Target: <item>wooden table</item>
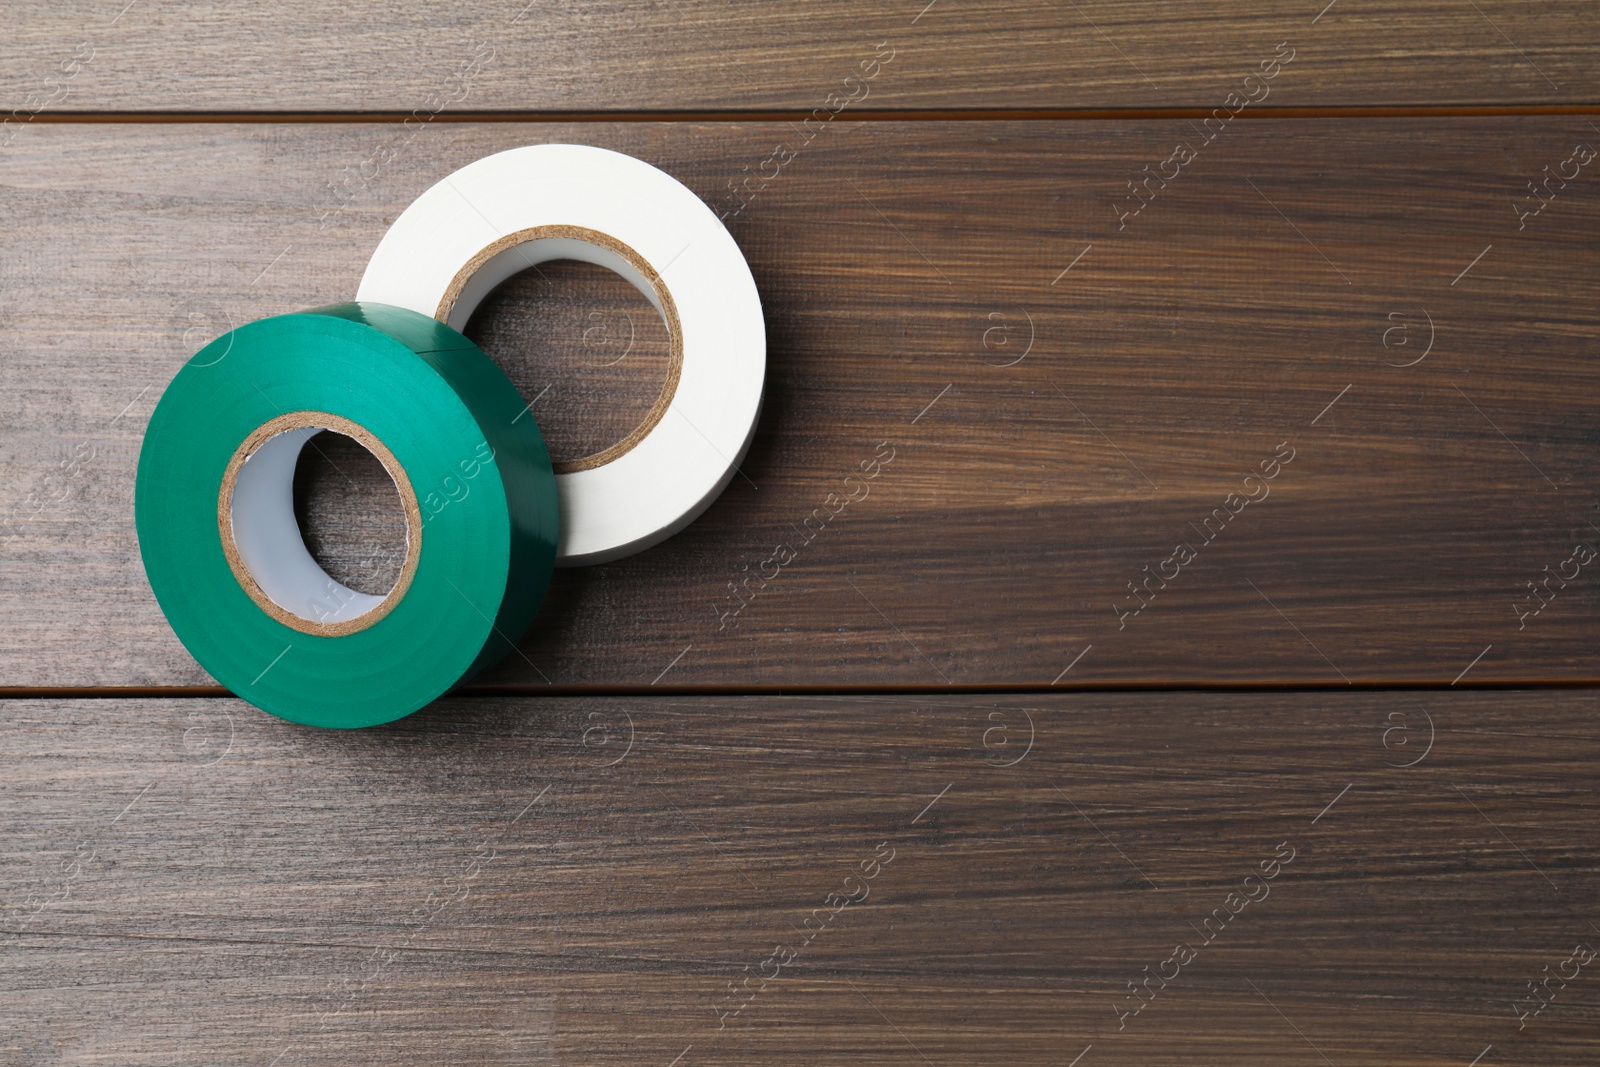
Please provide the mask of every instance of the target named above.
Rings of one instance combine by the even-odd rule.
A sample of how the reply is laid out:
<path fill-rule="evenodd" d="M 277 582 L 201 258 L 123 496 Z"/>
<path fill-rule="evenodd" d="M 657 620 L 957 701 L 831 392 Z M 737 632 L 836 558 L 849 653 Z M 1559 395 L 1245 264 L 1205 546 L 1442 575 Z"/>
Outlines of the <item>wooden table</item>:
<path fill-rule="evenodd" d="M 168 5 L 116 0 L 13 12 L 0 69 L 10 120 L 0 131 L 0 895 L 0 1062 L 25 1064 L 860 1063 L 1495 1065 L 1600 1061 L 1596 649 L 1600 428 L 1600 17 L 1589 2 L 1460 0 L 1198 3 L 640 4 Z M 165 384 L 199 344 L 245 321 L 351 297 L 371 250 L 398 211 L 445 174 L 492 151 L 548 140 L 611 146 L 664 167 L 719 211 L 751 262 L 768 315 L 769 385 L 760 431 L 739 476 L 701 520 L 666 544 L 615 564 L 561 573 L 521 651 L 456 696 L 391 727 L 346 734 L 293 727 L 226 696 L 177 643 L 148 591 L 132 526 L 133 476 L 143 427 Z M 558 265 L 508 284 L 469 328 L 525 390 L 558 456 L 620 438 L 660 383 L 661 326 L 619 279 Z M 380 468 L 335 438 L 298 479 L 307 538 L 337 576 L 383 586 L 397 555 Z"/>

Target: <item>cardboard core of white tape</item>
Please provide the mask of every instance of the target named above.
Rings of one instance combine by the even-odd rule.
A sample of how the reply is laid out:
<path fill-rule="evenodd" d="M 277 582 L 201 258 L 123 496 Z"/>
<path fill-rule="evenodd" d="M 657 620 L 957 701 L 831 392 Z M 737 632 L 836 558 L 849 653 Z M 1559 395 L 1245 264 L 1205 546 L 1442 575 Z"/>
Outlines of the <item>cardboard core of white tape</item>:
<path fill-rule="evenodd" d="M 555 465 L 562 517 L 557 565 L 591 564 L 618 559 L 660 542 L 685 527 L 712 503 L 736 472 L 753 436 L 765 381 L 765 332 L 759 296 L 743 254 L 718 218 L 694 193 L 666 173 L 633 157 L 583 145 L 537 145 L 502 152 L 463 167 L 425 192 L 397 219 L 373 253 L 356 299 L 410 307 L 460 330 L 489 291 L 519 271 L 553 259 L 572 259 L 607 267 L 631 283 L 662 314 L 672 350 L 666 383 L 654 406 L 628 437 L 598 454 Z"/>
<path fill-rule="evenodd" d="M 239 446 L 224 473 L 218 501 L 218 523 L 223 551 L 242 589 L 267 613 L 293 629 L 322 636 L 339 636 L 365 629 L 383 617 L 402 599 L 414 576 L 420 553 L 421 514 L 411 482 L 391 452 L 371 432 L 347 419 L 321 412 L 296 412 L 274 419 L 258 428 Z M 300 454 L 306 442 L 323 430 L 332 430 L 356 439 L 382 462 L 400 495 L 407 519 L 407 556 L 399 579 L 385 596 L 353 591 L 329 575 L 306 548 L 293 508 L 293 481 Z"/>

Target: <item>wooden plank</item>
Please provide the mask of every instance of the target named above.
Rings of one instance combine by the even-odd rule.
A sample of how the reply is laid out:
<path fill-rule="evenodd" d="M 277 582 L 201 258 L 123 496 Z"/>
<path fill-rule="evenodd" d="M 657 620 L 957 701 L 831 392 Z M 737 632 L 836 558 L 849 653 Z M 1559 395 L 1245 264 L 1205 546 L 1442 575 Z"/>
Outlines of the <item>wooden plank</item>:
<path fill-rule="evenodd" d="M 872 123 L 824 131 L 728 221 L 751 263 L 769 315 L 768 404 L 744 473 L 695 526 L 658 548 L 613 565 L 561 574 L 523 652 L 483 679 L 494 685 L 794 684 L 999 685 L 1594 679 L 1596 582 L 1577 545 L 1596 545 L 1600 195 L 1572 152 L 1600 140 L 1583 119 L 1261 121 L 1229 125 L 1209 143 L 1190 122 Z M 349 296 L 388 221 L 425 187 L 466 162 L 512 145 L 556 139 L 607 145 L 657 162 L 721 209 L 735 206 L 726 184 L 798 133 L 786 123 L 431 126 L 408 145 L 399 126 L 55 126 L 32 129 L 0 158 L 5 303 L 0 338 L 0 518 L 9 520 L 0 597 L 0 680 L 9 685 L 193 684 L 207 681 L 170 634 L 145 586 L 130 519 L 139 432 L 163 386 L 197 343 L 233 324 Z M 538 342 L 541 306 L 511 294 L 501 336 Z M 557 408 L 579 413 L 604 406 L 605 380 L 576 374 Z M 1135 201 L 1126 182 L 1173 158 L 1179 142 L 1198 155 Z M 544 371 L 504 344 L 496 350 L 532 399 Z M 377 152 L 391 161 L 354 192 L 339 184 Z M 1579 174 L 1536 199 L 1525 186 L 1547 168 Z"/>
<path fill-rule="evenodd" d="M 260 7 L 79 1 L 15 12 L 0 66 L 0 85 L 19 122 L 55 110 L 398 111 L 430 116 L 445 110 L 594 111 L 857 108 L 861 109 L 1217 107 L 1285 41 L 1296 53 L 1291 75 L 1272 87 L 1270 106 L 1479 105 L 1591 103 L 1600 97 L 1600 76 L 1592 63 L 1600 32 L 1586 5 L 1552 0 L 1460 4 L 1450 0 L 1366 3 L 1316 0 L 1288 5 L 1254 0 L 1222 9 L 1201 0 L 1129 5 L 1097 0 L 1055 4 L 922 2 L 865 4 L 826 0 L 795 6 L 717 4 L 709 0 L 557 4 L 526 0 L 445 10 L 428 3 L 350 4 L 336 11 L 302 1 Z"/>
<path fill-rule="evenodd" d="M 1600 1044 L 1596 965 L 1571 962 L 1574 945 L 1600 946 L 1593 913 L 1600 814 L 1592 693 L 1545 691 L 1484 693 L 1045 695 L 1039 699 L 875 698 L 455 699 L 397 726 L 350 734 L 299 729 L 231 701 L 12 701 L 0 712 L 3 927 L 0 1046 L 9 1060 L 391 1064 L 419 1062 L 767 1063 L 790 1062 L 1141 1064 L 1245 1064 L 1593 1064 Z M 1532 983 L 1564 969 L 1542 1011 L 1518 1023 Z M 1166 972 L 1131 1008 L 1148 968 Z M 1195 956 L 1168 964 L 1180 943 Z"/>

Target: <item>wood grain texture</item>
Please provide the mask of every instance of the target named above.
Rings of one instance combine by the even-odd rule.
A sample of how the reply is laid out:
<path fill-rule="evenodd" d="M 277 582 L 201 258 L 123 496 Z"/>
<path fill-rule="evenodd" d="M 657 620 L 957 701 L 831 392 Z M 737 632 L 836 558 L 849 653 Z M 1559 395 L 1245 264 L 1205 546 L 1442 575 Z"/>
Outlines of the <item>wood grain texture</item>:
<path fill-rule="evenodd" d="M 1600 823 L 1592 693 L 1046 695 L 1039 700 L 718 698 L 449 700 L 399 725 L 354 733 L 304 730 L 226 700 L 10 702 L 0 707 L 3 945 L 0 955 L 0 1052 L 8 1063 L 271 1064 L 461 1062 L 1033 1064 L 1125 1064 L 1465 1065 L 1492 1044 L 1486 1064 L 1591 1064 L 1600 1045 L 1600 979 L 1589 965 L 1519 1032 L 1514 1004 L 1580 942 L 1600 946 L 1594 911 Z M 1182 943 L 1197 955 L 1119 1030 L 1134 982 Z M 1241 888 L 1258 897 L 1223 922 L 1212 917 Z M 774 978 L 768 960 L 778 945 L 795 953 Z M 727 993 L 751 975 L 742 1006 Z"/>
<path fill-rule="evenodd" d="M 858 103 L 864 109 L 1213 107 L 1282 40 L 1304 50 L 1305 63 L 1272 98 L 1284 106 L 1564 103 L 1600 100 L 1600 75 L 1592 61 L 1600 30 L 1587 4 L 1555 0 L 1467 3 L 1444 0 L 1311 0 L 1289 4 L 1255 0 L 1222 8 L 1198 1 L 1128 3 L 1094 0 L 968 4 L 942 0 L 863 4 L 832 0 L 796 5 L 725 5 L 706 0 L 561 4 L 532 0 L 444 8 L 423 2 L 244 5 L 72 0 L 15 11 L 0 69 L 6 107 L 90 110 L 438 111 L 444 109 L 567 111 L 825 107 L 829 93 L 861 94 L 843 82 L 885 41 L 896 51 L 893 64 Z"/>
<path fill-rule="evenodd" d="M 558 260 L 518 274 L 488 295 L 463 332 L 489 352 L 497 353 L 530 405 L 553 461 L 574 460 L 593 455 L 624 439 L 651 409 L 666 379 L 670 350 L 665 324 L 645 299 L 619 276 L 592 264 Z M 295 507 L 307 547 L 332 577 L 351 589 L 382 596 L 399 577 L 406 556 L 406 529 L 400 496 L 379 461 L 353 439 L 329 432 L 318 436 L 303 450 L 295 479 Z"/>
<path fill-rule="evenodd" d="M 672 349 L 665 321 L 630 283 L 601 266 L 559 259 L 513 276 L 486 297 L 462 331 L 487 351 L 496 354 L 520 391 L 533 401 L 531 407 L 553 461 L 558 463 L 594 456 L 626 439 L 647 417 L 667 383 Z"/>
<path fill-rule="evenodd" d="M 667 544 L 618 564 L 561 573 L 520 652 L 463 693 L 393 726 L 353 733 L 306 730 L 222 698 L 0 700 L 0 1064 L 711 1063 L 1593 1065 L 1600 1047 L 1595 703 L 1600 421 L 1600 164 L 1600 26 L 1587 4 L 1565 2 L 1037 3 L 580 4 L 271 6 L 68 2 L 9 12 L 0 84 L 0 686 L 206 686 L 149 596 L 131 523 L 141 429 L 167 380 L 201 343 L 248 320 L 349 297 L 385 226 L 425 187 L 486 153 L 543 140 L 603 144 L 665 167 L 721 213 L 751 262 L 768 316 L 769 384 L 760 432 L 738 478 L 705 516 Z M 468 327 L 528 398 L 557 456 L 582 456 L 621 438 L 660 389 L 666 333 L 631 288 L 596 269 L 554 263 L 505 284 Z M 338 578 L 376 592 L 392 581 L 401 547 L 391 486 L 358 446 L 325 434 L 295 481 L 306 539 Z M 338 123 L 157 125 L 149 113 L 315 113 Z M 795 121 L 471 123 L 462 116 L 738 117 Z M 1395 119 L 1395 109 L 1571 110 L 1534 117 Z M 1108 121 L 993 121 L 1011 112 L 1120 112 Z M 736 695 L 739 687 L 857 687 L 859 694 Z M 1566 682 L 1590 687 L 1468 691 L 1452 684 Z M 921 110 L 967 121 L 850 121 Z M 1367 107 L 1361 119 L 1263 118 Z"/>
<path fill-rule="evenodd" d="M 657 549 L 605 567 L 560 573 L 535 628 L 489 685 L 1312 683 L 1590 679 L 1596 676 L 1594 567 L 1573 560 L 1579 542 L 1595 546 L 1600 206 L 1591 164 L 1522 227 L 1515 209 L 1543 167 L 1571 169 L 1573 145 L 1600 141 L 1582 120 L 1261 121 L 1231 125 L 1212 144 L 1187 123 L 875 123 L 823 131 L 729 222 L 762 289 L 769 329 L 769 391 L 758 435 L 742 474 L 698 523 Z M 400 134 L 395 126 L 38 126 L 0 155 L 0 679 L 7 685 L 203 685 L 207 680 L 168 630 L 141 573 L 131 516 L 139 432 L 166 382 L 195 347 L 233 325 L 354 293 L 364 262 L 394 214 L 440 177 L 483 154 L 552 138 L 600 144 L 643 156 L 728 208 L 728 178 L 797 135 L 792 126 L 431 126 L 340 206 L 327 191 Z M 1194 140 L 1200 152 L 1119 229 L 1129 178 Z M 1244 478 L 1292 449 L 1269 494 Z M 531 392 L 515 345 L 498 353 Z M 1187 543 L 1198 557 L 1179 568 L 1173 546 Z"/>

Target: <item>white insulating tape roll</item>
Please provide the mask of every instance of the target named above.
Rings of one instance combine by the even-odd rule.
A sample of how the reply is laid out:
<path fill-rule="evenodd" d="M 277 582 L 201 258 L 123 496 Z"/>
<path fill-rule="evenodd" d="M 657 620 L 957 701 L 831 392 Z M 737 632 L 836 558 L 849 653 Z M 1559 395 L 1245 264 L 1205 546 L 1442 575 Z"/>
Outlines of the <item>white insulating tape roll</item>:
<path fill-rule="evenodd" d="M 753 437 L 764 385 L 766 338 L 759 296 L 744 257 L 721 221 L 695 194 L 667 173 L 631 156 L 589 146 L 541 145 L 512 149 L 474 162 L 433 185 L 401 214 L 377 246 L 360 285 L 357 298 L 421 311 L 459 330 L 490 290 L 521 270 L 552 259 L 575 259 L 609 268 L 633 284 L 660 313 L 669 333 L 671 357 L 665 388 L 644 421 L 626 439 L 596 455 L 555 465 L 561 520 L 558 564 L 570 566 L 610 561 L 654 545 L 685 527 L 713 501 L 733 476 Z"/>

